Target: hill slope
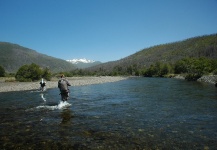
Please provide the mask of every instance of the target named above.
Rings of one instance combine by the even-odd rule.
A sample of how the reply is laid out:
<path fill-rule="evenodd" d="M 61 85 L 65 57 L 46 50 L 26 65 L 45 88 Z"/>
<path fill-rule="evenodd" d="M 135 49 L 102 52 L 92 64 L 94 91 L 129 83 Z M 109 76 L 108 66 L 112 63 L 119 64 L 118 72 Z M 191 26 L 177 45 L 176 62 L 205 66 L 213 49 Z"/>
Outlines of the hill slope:
<path fill-rule="evenodd" d="M 172 43 L 159 45 L 144 49 L 134 54 L 117 61 L 109 62 L 98 65 L 94 67 L 88 68 L 89 71 L 103 70 L 110 71 L 115 67 L 120 67 L 123 69 L 125 69 L 130 66 L 135 65 L 139 68 L 144 66 L 148 66 L 147 67 L 156 62 L 172 63 L 183 58 L 188 57 L 204 57 L 217 59 L 217 34 L 212 34 L 214 35 L 210 35 L 204 36 L 191 38 L 186 40 Z"/>
<path fill-rule="evenodd" d="M 64 60 L 59 59 L 42 54 L 39 53 L 33 50 L 23 47 L 19 45 L 5 42 L 0 42 L 0 65 L 8 72 L 14 72 L 14 73 L 22 66 L 26 64 L 29 64 L 34 63 L 42 67 L 48 67 L 52 72 L 69 71 L 73 69 L 75 69 L 74 65 Z"/>

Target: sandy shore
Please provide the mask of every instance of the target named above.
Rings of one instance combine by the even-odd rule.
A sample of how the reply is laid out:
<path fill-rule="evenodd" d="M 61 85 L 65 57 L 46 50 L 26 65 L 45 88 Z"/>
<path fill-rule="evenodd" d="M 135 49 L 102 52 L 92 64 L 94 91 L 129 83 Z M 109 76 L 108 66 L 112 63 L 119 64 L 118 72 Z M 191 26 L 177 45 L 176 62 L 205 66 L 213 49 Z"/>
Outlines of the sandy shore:
<path fill-rule="evenodd" d="M 100 77 L 71 77 L 67 78 L 72 86 L 81 86 L 93 84 L 98 84 L 110 82 L 115 82 L 120 81 L 128 78 L 126 77 L 117 77 L 104 76 Z M 0 82 L 0 92 L 21 91 L 28 90 L 38 90 L 40 86 L 39 81 L 37 82 Z M 52 81 L 46 81 L 46 87 L 47 89 L 52 88 L 58 88 L 57 85 L 58 79 L 52 79 Z"/>

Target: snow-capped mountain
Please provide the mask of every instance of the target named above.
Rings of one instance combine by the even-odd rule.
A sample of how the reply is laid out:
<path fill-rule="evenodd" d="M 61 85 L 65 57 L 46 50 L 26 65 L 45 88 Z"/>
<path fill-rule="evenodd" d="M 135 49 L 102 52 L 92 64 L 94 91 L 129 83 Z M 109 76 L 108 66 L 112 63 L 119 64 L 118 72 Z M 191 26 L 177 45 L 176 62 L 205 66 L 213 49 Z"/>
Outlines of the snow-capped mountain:
<path fill-rule="evenodd" d="M 81 59 L 77 59 L 67 60 L 65 60 L 74 64 L 83 63 L 94 63 L 96 61 L 85 59 L 87 58 L 83 58 Z"/>
<path fill-rule="evenodd" d="M 82 69 L 90 67 L 95 66 L 99 64 L 101 64 L 101 62 L 92 60 L 89 60 L 85 58 L 81 58 L 83 59 L 77 59 L 65 60 L 69 62 L 70 62 L 76 66 L 78 68 Z"/>

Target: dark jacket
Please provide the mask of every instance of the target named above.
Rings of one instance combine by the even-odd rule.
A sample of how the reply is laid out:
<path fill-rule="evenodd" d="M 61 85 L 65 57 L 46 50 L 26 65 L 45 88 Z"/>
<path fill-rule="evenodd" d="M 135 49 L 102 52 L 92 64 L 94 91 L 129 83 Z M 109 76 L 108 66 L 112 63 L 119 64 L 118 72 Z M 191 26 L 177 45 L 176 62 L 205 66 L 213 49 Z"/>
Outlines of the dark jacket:
<path fill-rule="evenodd" d="M 61 78 L 58 82 L 58 88 L 59 88 L 61 92 L 68 92 L 69 91 L 68 86 L 72 86 L 71 85 L 67 79 L 63 78 Z"/>

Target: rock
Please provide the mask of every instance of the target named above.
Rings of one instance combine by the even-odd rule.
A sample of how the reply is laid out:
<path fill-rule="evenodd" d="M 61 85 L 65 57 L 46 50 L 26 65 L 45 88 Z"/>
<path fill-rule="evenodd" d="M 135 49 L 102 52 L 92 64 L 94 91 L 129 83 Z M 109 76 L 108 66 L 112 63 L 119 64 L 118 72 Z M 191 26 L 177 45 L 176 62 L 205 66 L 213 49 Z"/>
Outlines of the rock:
<path fill-rule="evenodd" d="M 216 84 L 217 82 L 217 75 L 207 75 L 203 76 L 196 81 L 202 82 L 211 83 L 212 84 Z"/>
<path fill-rule="evenodd" d="M 173 78 L 180 79 L 185 79 L 185 77 L 181 75 L 177 75 Z"/>

